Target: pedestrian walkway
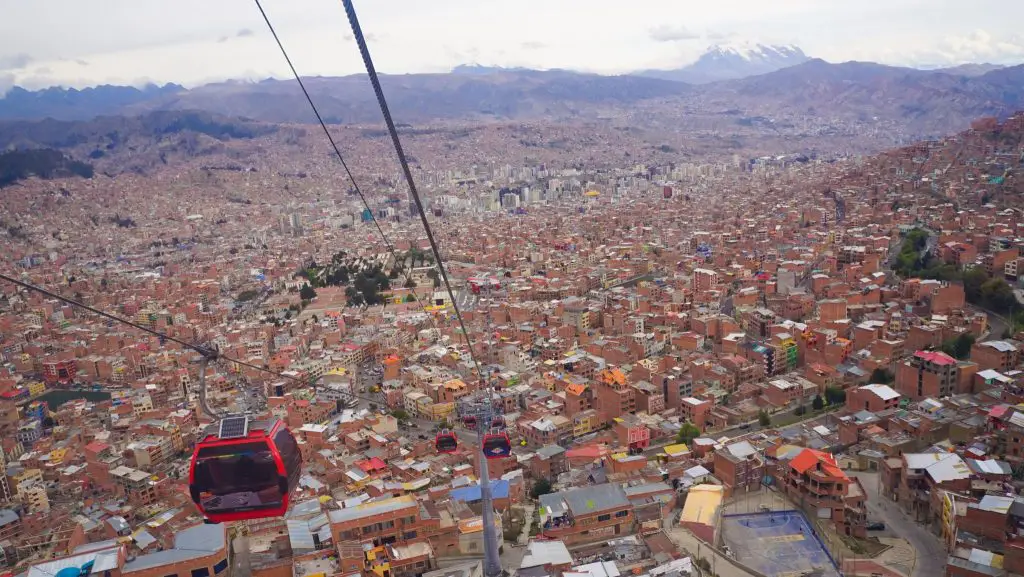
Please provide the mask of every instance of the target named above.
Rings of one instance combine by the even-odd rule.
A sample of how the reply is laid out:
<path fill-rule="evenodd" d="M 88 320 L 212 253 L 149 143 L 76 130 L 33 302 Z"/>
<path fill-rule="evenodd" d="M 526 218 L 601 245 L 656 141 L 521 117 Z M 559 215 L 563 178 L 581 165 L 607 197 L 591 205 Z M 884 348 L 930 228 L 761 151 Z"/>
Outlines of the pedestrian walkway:
<path fill-rule="evenodd" d="M 667 532 L 671 540 L 679 547 L 691 555 L 695 561 L 700 558 L 706 558 L 711 565 L 712 571 L 720 577 L 757 577 L 752 573 L 736 565 L 729 559 L 718 554 L 709 546 L 703 543 L 685 528 L 673 528 Z"/>
<path fill-rule="evenodd" d="M 909 575 L 914 571 L 918 554 L 907 540 L 902 538 L 896 538 L 880 537 L 879 541 L 890 548 L 875 558 L 876 562 L 903 576 Z"/>
<path fill-rule="evenodd" d="M 846 577 L 873 577 L 877 576 L 888 577 L 905 577 L 903 573 L 896 571 L 891 568 L 871 560 L 847 559 L 843 565 L 843 575 Z"/>
<path fill-rule="evenodd" d="M 517 538 L 517 545 L 522 546 L 526 546 L 530 539 L 530 532 L 534 519 L 535 509 L 536 505 L 531 501 L 527 505 L 525 509 L 525 520 L 521 531 Z"/>

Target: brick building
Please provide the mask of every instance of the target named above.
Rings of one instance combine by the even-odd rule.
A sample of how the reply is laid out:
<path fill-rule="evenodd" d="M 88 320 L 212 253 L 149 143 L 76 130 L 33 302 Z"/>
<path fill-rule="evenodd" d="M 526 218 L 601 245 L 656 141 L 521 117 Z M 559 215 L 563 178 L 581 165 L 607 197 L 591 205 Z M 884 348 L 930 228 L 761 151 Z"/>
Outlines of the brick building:
<path fill-rule="evenodd" d="M 616 537 L 633 533 L 634 519 L 631 505 L 622 487 L 617 484 L 604 484 L 571 489 L 541 496 L 541 531 L 544 536 L 561 540 L 568 545 L 597 541 L 607 541 Z"/>
<path fill-rule="evenodd" d="M 780 464 L 779 485 L 786 494 L 796 503 L 806 509 L 811 508 L 816 509 L 818 518 L 829 518 L 840 533 L 862 538 L 866 537 L 866 512 L 864 504 L 867 497 L 858 480 L 849 478 L 838 465 L 833 455 L 807 448 L 788 461 Z"/>
<path fill-rule="evenodd" d="M 898 366 L 895 381 L 897 391 L 902 395 L 914 401 L 929 397 L 942 397 L 952 395 L 956 390 L 958 368 L 956 359 L 942 352 L 919 350 L 909 359 Z"/>
<path fill-rule="evenodd" d="M 850 411 L 862 411 L 877 412 L 899 406 L 900 395 L 889 386 L 880 384 L 870 384 L 849 390 L 846 407 Z"/>

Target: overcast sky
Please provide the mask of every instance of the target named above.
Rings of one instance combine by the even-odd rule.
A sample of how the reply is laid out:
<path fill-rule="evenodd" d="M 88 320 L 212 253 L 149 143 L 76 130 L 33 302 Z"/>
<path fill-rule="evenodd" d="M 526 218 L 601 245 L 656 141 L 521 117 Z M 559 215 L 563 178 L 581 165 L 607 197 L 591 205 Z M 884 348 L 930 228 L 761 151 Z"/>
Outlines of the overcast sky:
<path fill-rule="evenodd" d="M 690 63 L 711 44 L 741 41 L 797 45 L 810 55 L 832 61 L 867 60 L 900 65 L 949 65 L 973 62 L 1024 64 L 1024 33 L 1017 32 L 1024 17 L 1024 0 L 673 0 L 354 0 L 378 70 L 389 73 L 445 71 L 460 63 L 571 69 L 610 74 L 649 68 L 672 68 Z M 290 75 L 252 0 L 0 0 L 0 90 L 14 83 L 30 88 L 58 85 L 81 87 L 104 83 L 130 84 L 176 82 L 189 86 L 227 78 L 252 79 Z M 302 75 L 343 75 L 363 70 L 340 0 L 264 0 L 264 6 Z"/>

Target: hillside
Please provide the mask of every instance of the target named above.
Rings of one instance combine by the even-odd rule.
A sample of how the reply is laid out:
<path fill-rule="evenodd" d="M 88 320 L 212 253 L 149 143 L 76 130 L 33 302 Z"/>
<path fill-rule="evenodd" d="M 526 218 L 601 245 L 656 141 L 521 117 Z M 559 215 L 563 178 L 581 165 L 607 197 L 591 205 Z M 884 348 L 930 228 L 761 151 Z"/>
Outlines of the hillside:
<path fill-rule="evenodd" d="M 709 85 L 703 95 L 716 104 L 744 109 L 764 109 L 776 113 L 784 110 L 796 114 L 865 120 L 879 118 L 899 121 L 917 136 L 934 136 L 956 131 L 977 117 L 989 115 L 1009 115 L 1024 102 L 1024 65 L 992 71 L 975 78 L 941 72 L 894 67 L 865 62 L 828 63 L 818 58 L 805 63 L 760 76 Z"/>
<path fill-rule="evenodd" d="M 969 129 L 942 138 L 917 142 L 869 157 L 863 164 L 852 168 L 843 178 L 835 182 L 838 186 L 858 190 L 871 202 L 883 201 L 894 206 L 909 206 L 915 196 L 923 195 L 934 200 L 953 203 L 963 209 L 977 209 L 987 204 L 1024 209 L 1024 179 L 1021 172 L 1024 168 L 1024 113 L 1019 113 L 1002 122 L 990 117 L 975 120 Z M 895 175 L 904 175 L 881 187 L 864 187 L 865 179 L 870 175 Z"/>
<path fill-rule="evenodd" d="M 0 188 L 6 187 L 33 176 L 46 180 L 71 177 L 92 178 L 94 171 L 90 164 L 74 160 L 56 149 L 41 149 L 8 151 L 0 154 Z"/>
<path fill-rule="evenodd" d="M 138 116 L 102 116 L 89 121 L 60 121 L 56 120 L 0 122 L 0 150 L 25 151 L 40 149 L 57 149 L 76 158 L 88 159 L 97 171 L 108 174 L 127 172 L 144 173 L 158 164 L 165 165 L 177 159 L 215 156 L 232 151 L 232 141 L 242 142 L 280 131 L 278 126 L 239 119 L 231 119 L 206 112 L 192 111 L 154 111 Z"/>

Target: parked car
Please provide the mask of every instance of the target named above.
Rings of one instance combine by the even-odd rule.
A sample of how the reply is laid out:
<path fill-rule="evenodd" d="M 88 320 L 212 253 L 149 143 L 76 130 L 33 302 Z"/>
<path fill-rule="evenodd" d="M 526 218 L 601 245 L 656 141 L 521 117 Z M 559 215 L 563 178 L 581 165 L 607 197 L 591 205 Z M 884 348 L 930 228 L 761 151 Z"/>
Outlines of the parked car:
<path fill-rule="evenodd" d="M 885 524 L 881 522 L 874 522 L 868 524 L 866 528 L 869 531 L 878 531 L 885 530 Z"/>

